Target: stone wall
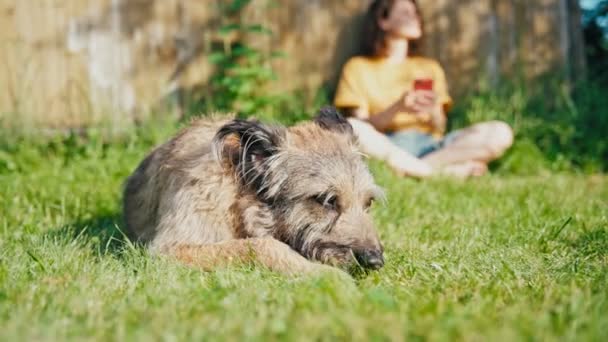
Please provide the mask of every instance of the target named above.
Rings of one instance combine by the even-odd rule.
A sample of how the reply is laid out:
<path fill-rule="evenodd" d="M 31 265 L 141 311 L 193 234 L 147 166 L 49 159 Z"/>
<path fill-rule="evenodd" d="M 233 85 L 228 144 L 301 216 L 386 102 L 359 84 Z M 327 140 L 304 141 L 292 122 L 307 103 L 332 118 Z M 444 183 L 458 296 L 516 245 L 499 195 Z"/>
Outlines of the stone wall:
<path fill-rule="evenodd" d="M 37 124 L 56 126 L 78 125 L 105 120 L 115 121 L 147 112 L 174 90 L 204 84 L 213 69 L 204 57 L 213 42 L 219 40 L 216 29 L 226 21 L 219 14 L 217 0 L 0 0 L 0 41 L 3 47 L 0 56 L 0 116 L 12 115 Z M 568 77 L 579 75 L 584 68 L 578 6 L 575 0 L 420 0 L 425 20 L 425 52 L 441 61 L 446 69 L 453 94 L 463 94 L 484 79 L 497 84 L 508 74 L 520 73 L 531 78 L 546 73 L 562 74 Z M 253 44 L 283 51 L 288 56 L 275 62 L 282 89 L 302 89 L 312 93 L 322 85 L 333 86 L 342 65 L 356 51 L 358 31 L 368 0 L 254 0 L 243 15 L 243 20 L 263 23 L 275 32 L 274 36 L 256 40 Z M 174 80 L 169 79 L 176 69 L 182 70 Z"/>

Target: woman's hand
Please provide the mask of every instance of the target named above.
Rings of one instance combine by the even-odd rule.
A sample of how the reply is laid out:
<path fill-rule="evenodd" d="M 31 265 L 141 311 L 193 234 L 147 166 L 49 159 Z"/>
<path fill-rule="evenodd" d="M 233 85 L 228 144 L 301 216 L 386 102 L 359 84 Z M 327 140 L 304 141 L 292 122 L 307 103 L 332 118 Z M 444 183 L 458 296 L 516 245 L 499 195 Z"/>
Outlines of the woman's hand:
<path fill-rule="evenodd" d="M 402 104 L 404 110 L 418 116 L 422 121 L 429 122 L 434 128 L 438 132 L 444 133 L 446 128 L 446 118 L 441 106 L 439 107 L 437 95 L 433 90 L 412 90 L 404 94 Z"/>
<path fill-rule="evenodd" d="M 436 110 L 437 106 L 437 96 L 435 92 L 431 90 L 413 90 L 407 92 L 403 95 L 402 102 L 403 107 L 404 111 L 416 114 L 428 114 L 432 113 Z"/>
<path fill-rule="evenodd" d="M 438 121 L 444 116 L 440 111 L 441 107 L 438 104 L 438 99 L 437 95 L 434 91 L 426 90 L 413 90 L 407 92 L 390 106 L 383 111 L 371 115 L 367 109 L 361 108 L 354 108 L 351 112 L 352 115 L 359 119 L 367 121 L 375 127 L 375 129 L 381 132 L 385 132 L 390 129 L 395 115 L 405 111 L 419 116 L 419 120 L 430 122 L 433 126 L 438 127 L 442 130 L 445 125 Z"/>

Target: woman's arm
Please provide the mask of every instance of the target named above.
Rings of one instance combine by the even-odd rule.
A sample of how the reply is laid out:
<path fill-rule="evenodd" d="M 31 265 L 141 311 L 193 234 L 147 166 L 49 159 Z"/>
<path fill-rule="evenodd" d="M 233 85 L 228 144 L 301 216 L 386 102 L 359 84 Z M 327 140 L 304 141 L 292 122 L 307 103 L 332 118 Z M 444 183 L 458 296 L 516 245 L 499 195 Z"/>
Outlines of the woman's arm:
<path fill-rule="evenodd" d="M 438 104 L 431 114 L 430 120 L 435 132 L 440 133 L 443 135 L 446 131 L 447 127 L 447 118 L 443 105 L 439 104 Z"/>
<path fill-rule="evenodd" d="M 361 120 L 364 120 L 370 123 L 377 130 L 381 132 L 385 132 L 389 129 L 396 114 L 404 110 L 403 99 L 401 98 L 395 102 L 383 111 L 372 115 L 366 110 L 361 108 L 357 108 L 353 110 L 353 116 Z"/>
<path fill-rule="evenodd" d="M 435 128 L 445 130 L 446 118 L 441 105 L 437 105 L 435 93 L 427 91 L 412 91 L 406 93 L 397 101 L 383 111 L 372 115 L 364 108 L 350 108 L 347 114 L 361 121 L 361 124 L 351 121 L 364 151 L 374 157 L 385 161 L 400 174 L 418 178 L 427 178 L 436 172 L 431 165 L 393 144 L 382 132 L 389 128 L 395 115 L 400 112 L 407 111 L 414 113 L 432 113 L 430 119 Z"/>
<path fill-rule="evenodd" d="M 436 104 L 436 97 L 435 92 L 423 90 L 415 90 L 407 92 L 387 108 L 379 113 L 372 115 L 366 110 L 362 108 L 352 108 L 349 113 L 358 119 L 367 121 L 380 132 L 385 132 L 389 129 L 396 114 L 403 112 L 408 112 L 416 114 L 423 113 L 435 112 Z M 441 116 L 445 117 L 442 112 L 437 115 L 432 115 L 433 122 L 437 121 L 437 125 L 445 125 L 445 122 L 441 122 Z"/>

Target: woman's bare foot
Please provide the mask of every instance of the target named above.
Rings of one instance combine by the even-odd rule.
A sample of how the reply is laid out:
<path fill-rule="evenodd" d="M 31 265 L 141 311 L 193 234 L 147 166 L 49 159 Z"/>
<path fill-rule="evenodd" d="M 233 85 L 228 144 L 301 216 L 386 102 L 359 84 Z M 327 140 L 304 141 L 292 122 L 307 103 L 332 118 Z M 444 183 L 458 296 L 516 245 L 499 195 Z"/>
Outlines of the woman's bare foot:
<path fill-rule="evenodd" d="M 486 164 L 481 162 L 475 161 L 469 161 L 464 163 L 454 164 L 448 165 L 443 167 L 439 172 L 441 174 L 461 179 L 465 179 L 471 177 L 479 177 L 484 175 L 487 173 L 488 169 Z"/>

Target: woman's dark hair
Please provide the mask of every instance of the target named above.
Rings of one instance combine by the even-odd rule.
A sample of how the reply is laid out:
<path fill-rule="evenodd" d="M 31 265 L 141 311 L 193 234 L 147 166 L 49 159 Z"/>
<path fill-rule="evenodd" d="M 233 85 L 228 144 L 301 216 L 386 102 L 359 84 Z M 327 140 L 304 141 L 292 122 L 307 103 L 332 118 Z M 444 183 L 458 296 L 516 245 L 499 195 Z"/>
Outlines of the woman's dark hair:
<path fill-rule="evenodd" d="M 379 25 L 380 20 L 388 18 L 395 2 L 401 0 L 374 0 L 369 7 L 364 19 L 362 30 L 362 38 L 361 53 L 365 56 L 371 57 L 380 56 L 385 53 L 387 32 L 382 29 Z M 410 43 L 408 55 L 415 55 L 419 54 L 421 43 L 420 39 Z M 421 12 L 416 0 L 407 0 L 414 4 L 422 27 L 423 27 Z"/>

